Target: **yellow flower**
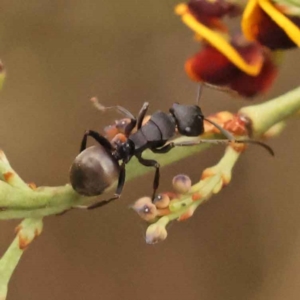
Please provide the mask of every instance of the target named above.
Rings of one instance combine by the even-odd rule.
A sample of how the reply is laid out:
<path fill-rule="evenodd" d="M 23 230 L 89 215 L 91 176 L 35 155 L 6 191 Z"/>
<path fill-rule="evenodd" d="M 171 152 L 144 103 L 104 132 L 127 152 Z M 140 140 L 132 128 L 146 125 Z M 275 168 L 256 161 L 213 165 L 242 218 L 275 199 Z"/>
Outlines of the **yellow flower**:
<path fill-rule="evenodd" d="M 282 49 L 286 49 L 294 47 L 300 47 L 300 17 L 295 14 L 295 12 L 300 13 L 295 7 L 277 4 L 269 0 L 249 0 L 244 12 L 242 20 L 242 31 L 249 40 L 255 40 L 267 47 L 273 50 Z"/>
<path fill-rule="evenodd" d="M 259 93 L 264 92 L 271 86 L 277 74 L 277 68 L 272 55 L 267 49 L 255 41 L 247 41 L 242 34 L 237 34 L 231 37 L 227 32 L 227 28 L 222 22 L 220 18 L 226 15 L 230 16 L 238 11 L 238 9 L 224 0 L 192 0 L 185 4 L 180 4 L 175 8 L 175 12 L 181 16 L 183 22 L 196 33 L 202 43 L 202 49 L 192 57 L 186 61 L 185 69 L 189 77 L 193 80 L 200 82 L 206 82 L 215 85 L 222 86 L 226 86 L 246 97 L 252 97 Z"/>

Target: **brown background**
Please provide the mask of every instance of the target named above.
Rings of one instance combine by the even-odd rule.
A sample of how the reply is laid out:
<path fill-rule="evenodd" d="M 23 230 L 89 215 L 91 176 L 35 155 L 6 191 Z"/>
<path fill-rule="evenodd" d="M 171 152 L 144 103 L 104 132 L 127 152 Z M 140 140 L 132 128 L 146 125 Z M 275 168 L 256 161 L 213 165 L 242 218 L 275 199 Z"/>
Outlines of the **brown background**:
<path fill-rule="evenodd" d="M 291 121 L 288 128 L 280 137 L 269 142 L 276 152 L 276 158 L 271 158 L 260 147 L 251 147 L 236 166 L 232 183 L 229 187 L 198 210 L 195 217 L 184 223 L 174 223 L 169 230 L 169 236 L 165 242 L 151 247 L 144 242 L 145 226 L 128 206 L 137 198 L 151 192 L 152 174 L 126 185 L 122 200 L 102 209 L 91 212 L 74 211 L 61 217 L 46 218 L 43 234 L 26 252 L 11 281 L 8 300 L 63 299 L 108 299 L 188 300 L 261 299 L 300 299 L 300 244 L 299 123 Z M 120 104 L 137 113 L 143 101 L 150 101 L 152 111 L 159 109 L 167 110 L 173 102 L 192 103 L 195 99 L 196 85 L 188 80 L 183 70 L 183 61 L 198 49 L 189 31 L 172 12 L 176 1 L 97 1 L 93 0 L 79 1 L 38 0 L 22 1 L 2 0 L 0 12 L 0 55 L 8 71 L 8 78 L 1 96 L 0 125 L 1 144 L 13 166 L 26 181 L 33 181 L 40 185 L 61 185 L 68 181 L 68 169 L 78 150 L 83 131 L 87 128 L 100 130 L 118 116 L 112 113 L 103 115 L 91 107 L 88 98 L 97 95 L 105 105 Z M 162 170 L 161 190 L 168 190 L 173 176 L 182 172 L 187 173 L 196 181 L 203 169 L 216 163 L 223 153 L 223 147 L 218 147 Z M 267 97 L 273 97 L 299 85 L 299 53 L 292 51 L 285 57 L 277 83 Z M 201 105 L 206 115 L 221 110 L 235 111 L 247 103 L 213 91 L 205 91 Z M 13 229 L 18 221 L 0 222 L 0 252 L 4 252 L 13 238 Z"/>

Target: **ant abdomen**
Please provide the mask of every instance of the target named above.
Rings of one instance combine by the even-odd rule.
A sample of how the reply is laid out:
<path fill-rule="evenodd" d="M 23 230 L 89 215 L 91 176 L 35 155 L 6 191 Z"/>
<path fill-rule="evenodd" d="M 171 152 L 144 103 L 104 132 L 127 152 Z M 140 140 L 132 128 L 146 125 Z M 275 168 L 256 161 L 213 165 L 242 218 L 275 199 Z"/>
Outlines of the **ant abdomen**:
<path fill-rule="evenodd" d="M 70 179 L 73 189 L 77 192 L 82 195 L 89 196 L 94 196 L 99 195 L 103 193 L 105 189 L 112 185 L 118 178 L 120 173 L 120 167 L 118 163 L 115 159 L 110 152 L 100 145 L 90 147 L 81 152 L 75 159 L 71 167 L 70 172 Z"/>

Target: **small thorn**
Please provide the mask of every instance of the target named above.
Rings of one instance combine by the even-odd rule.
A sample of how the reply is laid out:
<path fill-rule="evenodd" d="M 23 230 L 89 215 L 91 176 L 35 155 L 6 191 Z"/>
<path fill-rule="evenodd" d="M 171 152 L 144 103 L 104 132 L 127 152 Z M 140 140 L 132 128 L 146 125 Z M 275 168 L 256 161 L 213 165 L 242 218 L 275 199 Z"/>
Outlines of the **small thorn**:
<path fill-rule="evenodd" d="M 9 182 L 10 180 L 14 175 L 14 173 L 12 172 L 7 172 L 3 174 L 4 178 L 6 182 Z"/>
<path fill-rule="evenodd" d="M 31 241 L 26 237 L 23 236 L 19 234 L 19 248 L 22 250 L 26 249 L 28 245 L 29 245 Z"/>
<path fill-rule="evenodd" d="M 203 197 L 202 196 L 200 193 L 196 193 L 192 195 L 192 200 L 195 201 L 199 200 Z"/>

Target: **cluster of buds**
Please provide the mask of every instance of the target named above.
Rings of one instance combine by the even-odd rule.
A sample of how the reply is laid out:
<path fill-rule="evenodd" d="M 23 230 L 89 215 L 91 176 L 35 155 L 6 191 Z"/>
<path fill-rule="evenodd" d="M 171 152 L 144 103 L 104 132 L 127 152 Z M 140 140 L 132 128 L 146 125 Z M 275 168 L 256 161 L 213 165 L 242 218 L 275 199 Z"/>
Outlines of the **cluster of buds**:
<path fill-rule="evenodd" d="M 181 174 L 174 177 L 172 182 L 173 184 L 174 192 L 170 192 L 162 193 L 156 196 L 153 201 L 150 197 L 143 197 L 137 200 L 132 207 L 143 220 L 153 224 L 148 227 L 146 234 L 146 242 L 151 244 L 156 243 L 163 240 L 167 238 L 167 233 L 166 226 L 172 218 L 174 214 L 173 209 L 175 204 L 179 204 L 178 203 L 184 196 L 189 194 L 192 184 L 191 179 L 186 175 Z M 181 214 L 183 215 L 178 216 L 178 220 L 182 220 L 188 218 L 187 213 L 192 214 L 190 210 Z"/>
<path fill-rule="evenodd" d="M 220 192 L 222 188 L 230 183 L 232 169 L 241 152 L 231 147 L 227 147 L 225 154 L 218 164 L 205 170 L 202 174 L 200 181 L 193 185 L 191 179 L 186 175 L 181 174 L 174 177 L 172 181 L 174 192 L 168 192 L 157 195 L 153 201 L 150 197 L 142 197 L 135 202 L 132 207 L 143 220 L 151 224 L 146 231 L 146 243 L 153 244 L 165 240 L 167 236 L 167 232 L 166 227 L 168 223 L 174 220 L 182 221 L 192 217 L 197 207 L 204 202 L 209 199 L 212 195 Z"/>
<path fill-rule="evenodd" d="M 201 51 L 188 60 L 185 65 L 186 72 L 191 79 L 200 82 L 205 82 L 219 86 L 226 86 L 245 97 L 252 97 L 269 89 L 277 75 L 278 50 L 300 46 L 300 8 L 290 4 L 291 1 L 280 1 L 262 0 L 249 0 L 242 17 L 242 32 L 232 35 L 223 21 L 225 17 L 235 17 L 243 11 L 231 1 L 221 0 L 191 0 L 187 3 L 176 5 L 175 12 L 181 16 L 183 22 L 196 33 L 196 40 L 200 42 L 202 47 Z"/>

